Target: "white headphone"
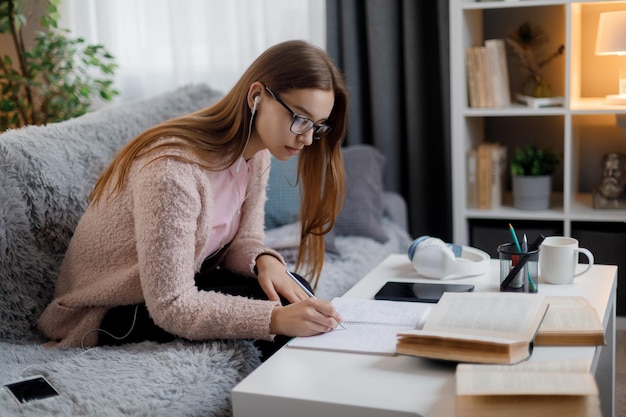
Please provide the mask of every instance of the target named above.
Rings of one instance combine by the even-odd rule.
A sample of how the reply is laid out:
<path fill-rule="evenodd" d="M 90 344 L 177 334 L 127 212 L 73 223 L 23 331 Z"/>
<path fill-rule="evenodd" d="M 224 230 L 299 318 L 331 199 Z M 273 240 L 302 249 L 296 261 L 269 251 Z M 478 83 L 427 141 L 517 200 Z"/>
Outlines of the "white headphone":
<path fill-rule="evenodd" d="M 445 243 L 440 239 L 425 235 L 418 238 L 413 241 L 409 247 L 408 256 L 417 272 L 421 275 L 428 278 L 443 279 L 466 277 L 470 276 L 481 275 L 488 271 L 490 256 L 484 251 L 471 247 Z"/>

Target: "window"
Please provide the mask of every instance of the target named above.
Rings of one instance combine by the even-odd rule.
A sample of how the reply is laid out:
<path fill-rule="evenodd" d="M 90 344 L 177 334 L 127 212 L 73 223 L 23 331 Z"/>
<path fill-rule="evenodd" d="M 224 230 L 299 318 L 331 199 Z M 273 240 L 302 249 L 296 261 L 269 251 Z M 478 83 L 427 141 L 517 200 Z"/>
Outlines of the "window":
<path fill-rule="evenodd" d="M 119 100 L 147 97 L 190 83 L 205 83 L 217 90 L 227 92 L 247 67 L 263 50 L 276 43 L 289 39 L 305 39 L 325 49 L 326 35 L 325 1 L 319 0 L 70 0 L 64 0 L 61 11 L 63 19 L 59 25 L 69 28 L 75 36 L 84 37 L 88 43 L 101 43 L 114 55 L 119 66 L 115 86 L 120 92 Z"/>

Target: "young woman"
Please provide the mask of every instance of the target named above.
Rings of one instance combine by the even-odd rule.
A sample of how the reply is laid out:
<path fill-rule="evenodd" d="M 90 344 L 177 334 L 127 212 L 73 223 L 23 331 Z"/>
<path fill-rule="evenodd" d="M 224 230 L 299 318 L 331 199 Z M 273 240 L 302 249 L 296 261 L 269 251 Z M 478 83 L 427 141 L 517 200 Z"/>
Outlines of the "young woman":
<path fill-rule="evenodd" d="M 298 180 L 302 189 L 300 249 L 296 267 L 314 283 L 319 277 L 324 257 L 324 234 L 332 228 L 343 201 L 344 175 L 340 146 L 346 130 L 347 91 L 340 73 L 323 50 L 302 41 L 288 41 L 271 47 L 256 59 L 229 93 L 213 105 L 190 114 L 168 120 L 141 133 L 122 149 L 96 183 L 88 209 L 80 220 L 60 268 L 55 297 L 39 319 L 39 327 L 53 346 L 127 343 L 143 340 L 163 341 L 178 337 L 194 340 L 237 338 L 272 341 L 276 335 L 304 336 L 332 330 L 342 320 L 329 302 L 310 298 L 288 274 L 282 256 L 264 245 L 264 208 L 271 155 L 282 161 L 298 155 Z"/>

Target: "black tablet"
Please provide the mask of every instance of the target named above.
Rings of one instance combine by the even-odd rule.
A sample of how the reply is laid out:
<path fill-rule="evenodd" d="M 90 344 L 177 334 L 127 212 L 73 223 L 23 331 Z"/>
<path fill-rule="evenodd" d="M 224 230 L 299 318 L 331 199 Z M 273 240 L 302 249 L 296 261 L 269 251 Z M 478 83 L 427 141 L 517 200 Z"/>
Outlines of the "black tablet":
<path fill-rule="evenodd" d="M 379 291 L 375 296 L 375 299 L 380 300 L 406 301 L 419 302 L 437 303 L 444 292 L 469 292 L 474 290 L 474 286 L 466 284 L 429 283 L 391 282 L 387 282 Z"/>

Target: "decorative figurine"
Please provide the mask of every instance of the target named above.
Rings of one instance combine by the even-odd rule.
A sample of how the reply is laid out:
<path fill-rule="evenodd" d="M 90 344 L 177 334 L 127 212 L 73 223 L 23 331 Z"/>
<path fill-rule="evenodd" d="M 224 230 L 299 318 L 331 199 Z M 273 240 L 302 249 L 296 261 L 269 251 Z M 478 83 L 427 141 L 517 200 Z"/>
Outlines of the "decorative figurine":
<path fill-rule="evenodd" d="M 602 158 L 603 172 L 602 182 L 593 188 L 593 207 L 597 209 L 626 209 L 626 155 L 615 153 L 608 153 Z"/>

